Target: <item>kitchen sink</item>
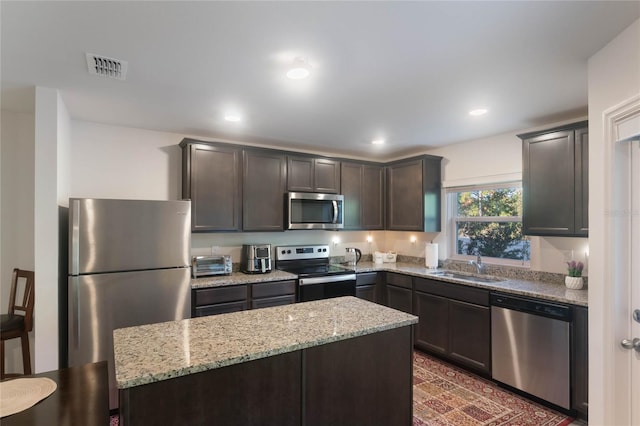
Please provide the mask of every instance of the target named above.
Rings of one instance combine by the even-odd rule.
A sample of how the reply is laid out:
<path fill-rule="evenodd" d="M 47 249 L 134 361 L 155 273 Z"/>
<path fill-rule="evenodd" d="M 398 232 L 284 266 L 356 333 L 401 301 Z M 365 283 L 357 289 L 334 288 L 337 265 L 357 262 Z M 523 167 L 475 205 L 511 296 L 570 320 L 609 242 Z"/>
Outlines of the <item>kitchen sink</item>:
<path fill-rule="evenodd" d="M 437 271 L 435 272 L 429 273 L 429 275 L 457 279 L 474 282 L 488 283 L 504 281 L 504 279 L 500 278 L 484 276 L 480 276 L 461 273 L 448 271 Z"/>

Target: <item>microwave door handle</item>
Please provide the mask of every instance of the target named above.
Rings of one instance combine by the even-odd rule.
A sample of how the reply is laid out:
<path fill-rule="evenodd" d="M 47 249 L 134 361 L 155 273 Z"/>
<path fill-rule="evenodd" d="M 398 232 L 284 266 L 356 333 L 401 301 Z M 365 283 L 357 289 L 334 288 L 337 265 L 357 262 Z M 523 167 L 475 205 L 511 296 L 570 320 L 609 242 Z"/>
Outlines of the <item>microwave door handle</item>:
<path fill-rule="evenodd" d="M 332 223 L 334 223 L 334 224 L 338 222 L 338 202 L 335 200 L 332 201 L 333 209 L 333 219 Z"/>

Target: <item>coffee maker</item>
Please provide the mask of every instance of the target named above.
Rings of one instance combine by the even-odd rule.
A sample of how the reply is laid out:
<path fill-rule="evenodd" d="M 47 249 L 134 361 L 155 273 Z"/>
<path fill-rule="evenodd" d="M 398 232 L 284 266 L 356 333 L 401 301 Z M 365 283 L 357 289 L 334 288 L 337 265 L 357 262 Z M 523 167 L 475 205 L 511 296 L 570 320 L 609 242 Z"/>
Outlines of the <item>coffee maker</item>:
<path fill-rule="evenodd" d="M 271 249 L 271 244 L 243 244 L 241 251 L 241 263 L 240 268 L 242 272 L 250 274 L 262 274 L 271 272 L 272 268 Z"/>

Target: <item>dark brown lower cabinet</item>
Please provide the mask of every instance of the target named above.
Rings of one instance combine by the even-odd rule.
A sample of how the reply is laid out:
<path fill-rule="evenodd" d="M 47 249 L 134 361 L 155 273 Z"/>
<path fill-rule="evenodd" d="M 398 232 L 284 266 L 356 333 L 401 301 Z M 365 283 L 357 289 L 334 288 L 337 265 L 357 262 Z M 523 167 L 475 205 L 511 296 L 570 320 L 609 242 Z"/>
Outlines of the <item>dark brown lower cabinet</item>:
<path fill-rule="evenodd" d="M 365 273 L 358 273 L 356 276 L 356 297 L 373 302 L 377 302 L 376 283 L 377 285 L 378 273 L 376 272 L 369 272 Z"/>
<path fill-rule="evenodd" d="M 449 327 L 447 327 L 449 315 L 449 300 L 443 297 L 415 291 L 415 308 L 414 315 L 419 316 L 419 323 L 416 327 L 415 340 L 415 345 L 421 349 L 444 355 L 448 353 Z"/>
<path fill-rule="evenodd" d="M 388 272 L 386 275 L 385 298 L 384 302 L 387 306 L 398 310 L 412 314 L 413 312 L 413 284 L 411 276 Z"/>
<path fill-rule="evenodd" d="M 578 412 L 580 417 L 588 419 L 588 308 L 582 307 L 574 307 L 574 315 L 572 327 L 572 373 L 572 408 Z"/>
<path fill-rule="evenodd" d="M 120 418 L 122 426 L 149 425 L 263 425 L 267 424 L 290 425 L 301 425 L 301 373 L 302 351 L 297 351 L 161 381 L 120 391 Z"/>
<path fill-rule="evenodd" d="M 451 300 L 449 303 L 449 327 L 450 331 L 449 346 L 449 356 L 454 360 L 458 362 L 469 366 L 478 371 L 490 373 L 491 358 L 490 345 L 490 308 L 459 301 Z"/>
<path fill-rule="evenodd" d="M 248 309 L 249 305 L 247 285 L 237 285 L 231 286 L 197 289 L 192 290 L 192 317 L 197 317 L 242 311 Z"/>
<path fill-rule="evenodd" d="M 128 426 L 153 424 L 172 425 L 323 425 L 412 425 L 412 345 L 413 325 L 394 329 L 215 369 L 120 390 L 120 424 Z"/>
<path fill-rule="evenodd" d="M 488 376 L 491 372 L 491 323 L 488 291 L 440 281 L 419 278 L 415 278 L 414 315 L 419 316 L 419 322 L 415 330 L 415 343 L 416 347 L 427 352 L 433 353 L 465 366 L 477 372 Z"/>
<path fill-rule="evenodd" d="M 412 425 L 412 419 L 412 327 L 403 327 L 387 331 L 316 347 L 305 350 L 304 372 L 306 379 L 304 394 L 304 426 L 349 425 Z"/>
<path fill-rule="evenodd" d="M 285 305 L 295 303 L 296 299 L 295 291 L 296 287 L 296 280 L 286 280 L 288 281 L 283 281 L 256 283 L 252 284 L 252 295 L 251 308 L 256 309 L 275 306 Z"/>

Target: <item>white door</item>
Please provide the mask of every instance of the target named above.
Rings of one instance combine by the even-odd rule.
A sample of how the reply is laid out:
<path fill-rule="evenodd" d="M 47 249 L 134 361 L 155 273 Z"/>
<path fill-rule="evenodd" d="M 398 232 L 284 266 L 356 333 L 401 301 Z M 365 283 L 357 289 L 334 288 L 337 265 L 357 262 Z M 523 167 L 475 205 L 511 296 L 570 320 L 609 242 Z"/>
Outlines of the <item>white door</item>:
<path fill-rule="evenodd" d="M 631 274 L 631 309 L 632 313 L 631 324 L 631 335 L 629 339 L 634 347 L 630 350 L 632 358 L 631 363 L 631 381 L 632 385 L 631 394 L 631 424 L 636 425 L 640 425 L 640 140 L 632 142 L 631 151 L 632 163 L 631 170 L 632 177 L 631 192 L 632 195 L 631 224 L 632 245 L 631 250 L 632 267 Z"/>
<path fill-rule="evenodd" d="M 603 198 L 595 198 L 603 203 L 602 207 L 591 203 L 590 208 L 601 228 L 593 229 L 593 247 L 599 255 L 594 269 L 602 271 L 589 294 L 590 303 L 589 348 L 590 359 L 589 416 L 591 424 L 607 426 L 640 426 L 640 339 L 640 324 L 633 319 L 634 311 L 640 308 L 640 95 L 604 112 L 604 156 L 603 185 L 597 187 L 603 191 Z M 591 316 L 591 301 L 596 315 Z M 630 127 L 636 130 L 629 132 Z"/>

